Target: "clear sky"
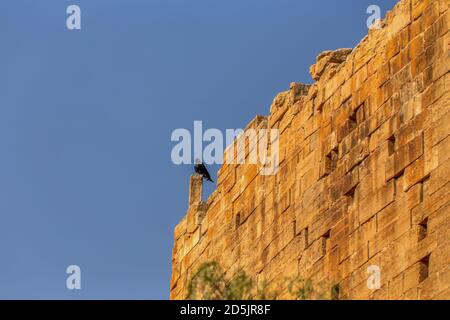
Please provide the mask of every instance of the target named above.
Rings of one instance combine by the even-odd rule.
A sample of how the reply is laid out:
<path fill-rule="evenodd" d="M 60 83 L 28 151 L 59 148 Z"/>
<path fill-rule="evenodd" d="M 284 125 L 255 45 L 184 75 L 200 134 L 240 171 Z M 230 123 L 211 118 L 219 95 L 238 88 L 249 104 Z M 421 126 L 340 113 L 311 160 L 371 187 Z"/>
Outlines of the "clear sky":
<path fill-rule="evenodd" d="M 74 0 L 0 0 L 0 298 L 48 299 L 168 299 L 174 229 L 187 210 L 189 177 L 193 166 L 175 166 L 171 161 L 171 132 L 177 128 L 193 129 L 193 120 L 202 120 L 204 128 L 242 128 L 257 114 L 267 114 L 272 100 L 276 93 L 287 89 L 292 81 L 310 83 L 309 67 L 322 50 L 355 46 L 367 32 L 367 5 L 378 4 L 384 13 L 393 7 L 395 0 L 326 0 L 318 1 L 282 0 Z M 66 29 L 66 7 L 75 3 L 81 7 L 81 30 Z M 81 267 L 81 290 L 67 290 L 66 285 L 66 267 L 73 264 Z M 204 196 L 212 191 L 213 185 L 209 185 Z M 214 179 L 218 168 L 211 167 Z"/>

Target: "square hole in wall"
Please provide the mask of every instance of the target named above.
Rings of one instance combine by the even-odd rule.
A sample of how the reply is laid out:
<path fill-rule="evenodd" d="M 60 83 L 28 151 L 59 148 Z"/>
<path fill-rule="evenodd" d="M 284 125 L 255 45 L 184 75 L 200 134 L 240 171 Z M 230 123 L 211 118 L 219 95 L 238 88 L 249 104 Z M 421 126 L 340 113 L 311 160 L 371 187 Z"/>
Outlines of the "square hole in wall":
<path fill-rule="evenodd" d="M 393 136 L 389 137 L 387 141 L 388 141 L 388 154 L 391 155 L 395 152 L 395 148 L 396 140 L 395 135 L 391 135 Z"/>
<path fill-rule="evenodd" d="M 356 126 L 357 124 L 357 110 L 355 110 L 349 114 L 349 119 L 351 123 L 351 126 Z"/>
<path fill-rule="evenodd" d="M 338 159 L 338 151 L 337 149 L 333 149 L 326 155 L 329 164 L 330 170 L 331 171 L 333 171 L 336 167 Z"/>
<path fill-rule="evenodd" d="M 331 294 L 331 299 L 334 300 L 339 300 L 339 296 L 340 288 L 339 284 L 336 284 L 332 286 L 330 296 Z"/>
<path fill-rule="evenodd" d="M 238 229 L 241 223 L 241 215 L 239 212 L 236 216 L 235 221 L 235 228 Z"/>
<path fill-rule="evenodd" d="M 429 271 L 430 255 L 427 255 L 427 256 L 420 260 L 419 263 L 419 283 L 424 281 L 429 275 Z"/>
<path fill-rule="evenodd" d="M 330 240 L 330 234 L 331 230 L 328 230 L 322 237 L 323 252 L 324 254 L 330 251 L 330 243 L 329 238 Z"/>
<path fill-rule="evenodd" d="M 427 237 L 428 231 L 428 218 L 425 218 L 420 224 L 419 222 L 418 239 L 420 241 Z"/>
<path fill-rule="evenodd" d="M 346 193 L 345 192 L 345 196 L 350 198 L 352 201 L 355 197 L 355 194 L 357 186 L 356 186 L 352 188 Z"/>
<path fill-rule="evenodd" d="M 309 234 L 308 236 L 309 230 L 307 226 L 304 231 L 306 232 L 304 232 L 305 250 L 309 245 Z"/>

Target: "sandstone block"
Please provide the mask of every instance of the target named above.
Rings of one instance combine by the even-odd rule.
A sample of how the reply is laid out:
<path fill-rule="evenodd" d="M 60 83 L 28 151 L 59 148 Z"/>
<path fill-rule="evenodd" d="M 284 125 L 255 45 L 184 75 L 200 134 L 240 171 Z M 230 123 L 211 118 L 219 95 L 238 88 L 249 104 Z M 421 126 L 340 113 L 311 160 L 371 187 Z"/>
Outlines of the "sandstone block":
<path fill-rule="evenodd" d="M 361 224 L 368 220 L 374 215 L 381 210 L 394 201 L 395 191 L 394 183 L 391 179 L 386 185 L 375 192 L 375 193 L 367 195 L 362 195 L 362 198 L 359 202 L 359 218 Z"/>
<path fill-rule="evenodd" d="M 414 139 L 409 143 L 400 148 L 391 156 L 387 159 L 386 166 L 386 179 L 387 181 L 399 175 L 405 168 L 407 166 L 420 157 L 423 153 L 423 136 L 421 135 Z"/>

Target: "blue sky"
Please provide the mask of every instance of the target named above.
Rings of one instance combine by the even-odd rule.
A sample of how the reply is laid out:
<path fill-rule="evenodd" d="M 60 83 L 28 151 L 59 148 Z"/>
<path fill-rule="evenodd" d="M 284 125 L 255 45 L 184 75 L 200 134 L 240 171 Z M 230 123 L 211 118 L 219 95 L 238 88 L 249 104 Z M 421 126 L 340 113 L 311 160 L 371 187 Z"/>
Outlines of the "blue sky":
<path fill-rule="evenodd" d="M 395 0 L 333 0 L 311 1 L 287 0 L 113 0 L 47 1 L 1 0 L 0 8 L 0 299 L 168 299 L 174 227 L 186 212 L 188 197 L 188 180 L 193 167 L 172 165 L 170 154 L 174 143 L 169 140 L 175 128 L 193 129 L 193 120 L 202 120 L 204 128 L 242 128 L 257 114 L 267 114 L 272 100 L 276 93 L 287 89 L 292 81 L 310 83 L 309 67 L 322 50 L 355 46 L 366 33 L 367 6 L 378 3 L 383 13 L 394 6 Z M 66 27 L 66 7 L 72 4 L 80 5 L 82 15 L 82 30 L 69 31 Z M 81 267 L 81 290 L 67 290 L 65 269 L 73 263 Z M 204 197 L 212 191 L 214 185 L 208 185 Z M 217 168 L 212 167 L 214 179 Z"/>

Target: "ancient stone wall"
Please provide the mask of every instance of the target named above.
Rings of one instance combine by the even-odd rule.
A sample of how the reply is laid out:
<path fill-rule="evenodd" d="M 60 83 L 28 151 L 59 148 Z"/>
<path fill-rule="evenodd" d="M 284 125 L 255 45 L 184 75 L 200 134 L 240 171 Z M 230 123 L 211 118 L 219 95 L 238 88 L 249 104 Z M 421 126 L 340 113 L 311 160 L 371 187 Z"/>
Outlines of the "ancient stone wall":
<path fill-rule="evenodd" d="M 400 0 L 382 22 L 380 29 L 372 29 L 354 50 L 344 49 L 322 53 L 310 70 L 315 83 L 311 85 L 292 84 L 290 90 L 277 95 L 267 117 L 256 117 L 247 128 L 276 128 L 280 130 L 280 171 L 275 175 L 260 175 L 260 166 L 249 164 L 224 164 L 218 173 L 218 187 L 205 203 L 201 201 L 201 178 L 191 177 L 190 204 L 187 213 L 174 231 L 173 266 L 170 293 L 171 299 L 184 299 L 188 280 L 202 262 L 217 260 L 230 276 L 241 268 L 258 281 L 273 282 L 282 277 L 296 275 L 319 282 L 326 279 L 340 286 L 340 298 L 355 299 L 450 299 L 450 128 L 449 23 L 448 0 Z M 380 266 L 382 286 L 375 291 L 367 287 L 367 268 L 372 265 Z"/>

